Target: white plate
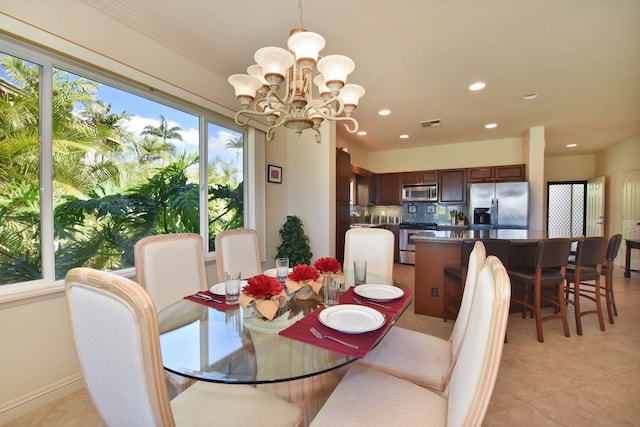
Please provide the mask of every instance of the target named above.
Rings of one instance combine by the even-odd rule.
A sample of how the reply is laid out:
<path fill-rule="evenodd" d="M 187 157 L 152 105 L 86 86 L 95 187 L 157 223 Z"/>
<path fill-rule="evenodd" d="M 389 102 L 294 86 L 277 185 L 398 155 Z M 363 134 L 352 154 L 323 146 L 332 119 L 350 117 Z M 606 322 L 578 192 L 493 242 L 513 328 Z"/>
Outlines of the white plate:
<path fill-rule="evenodd" d="M 277 273 L 276 268 L 270 268 L 272 269 L 265 270 L 263 273 L 264 275 L 272 277 L 277 277 Z M 293 268 L 289 268 L 289 275 L 293 270 Z"/>
<path fill-rule="evenodd" d="M 351 304 L 344 304 L 325 308 L 319 315 L 319 321 L 324 325 L 328 327 L 344 333 L 354 334 L 358 334 L 375 330 L 383 326 L 385 322 L 385 318 L 383 314 L 376 310 L 368 307 Z"/>
<path fill-rule="evenodd" d="M 210 287 L 210 292 L 216 295 L 223 296 L 225 296 L 225 284 L 223 281 L 222 283 L 218 283 Z M 242 288 L 249 283 L 245 280 L 241 280 L 241 288 Z"/>
<path fill-rule="evenodd" d="M 392 285 L 378 284 L 363 284 L 355 287 L 354 292 L 360 296 L 377 301 L 390 301 L 401 297 L 405 294 L 401 289 Z"/>

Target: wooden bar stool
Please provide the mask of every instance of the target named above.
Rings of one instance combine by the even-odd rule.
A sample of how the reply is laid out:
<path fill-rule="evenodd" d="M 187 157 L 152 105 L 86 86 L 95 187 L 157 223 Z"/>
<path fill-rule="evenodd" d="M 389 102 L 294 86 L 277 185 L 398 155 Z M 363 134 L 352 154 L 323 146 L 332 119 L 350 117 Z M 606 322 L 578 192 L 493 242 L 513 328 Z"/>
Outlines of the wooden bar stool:
<path fill-rule="evenodd" d="M 542 326 L 542 322 L 555 318 L 561 318 L 565 336 L 569 337 L 570 335 L 566 313 L 564 284 L 565 280 L 566 268 L 571 247 L 571 239 L 548 239 L 537 242 L 536 255 L 534 265 L 528 266 L 515 266 L 508 269 L 512 285 L 521 284 L 525 286 L 532 285 L 534 292 L 533 305 L 526 296 L 520 300 L 512 297 L 512 304 L 518 304 L 533 310 L 536 324 L 538 342 L 544 342 Z M 559 309 L 559 314 L 556 313 L 542 317 L 541 312 L 541 304 L 543 300 Z M 543 288 L 554 288 L 556 297 L 542 293 Z"/>
<path fill-rule="evenodd" d="M 459 265 L 447 265 L 444 269 L 444 308 L 445 306 L 444 320 L 451 319 L 456 319 L 458 310 L 451 309 L 451 305 L 459 306 L 464 290 L 469 259 L 469 256 L 477 239 L 466 239 L 462 241 L 461 252 L 461 259 Z M 507 269 L 510 250 L 511 245 L 511 241 L 506 239 L 479 239 L 485 247 L 487 256 L 492 255 L 497 257 Z"/>
<path fill-rule="evenodd" d="M 588 237 L 588 238 L 579 239 L 575 259 L 575 264 L 568 267 L 566 273 L 566 290 L 567 294 L 573 294 L 573 299 L 567 298 L 567 302 L 574 304 L 577 334 L 582 336 L 582 327 L 581 320 L 582 316 L 592 313 L 597 313 L 600 328 L 603 332 L 605 329 L 601 302 L 602 290 L 601 292 L 600 282 L 602 263 L 605 258 L 606 254 L 607 241 L 605 237 Z M 580 303 L 581 296 L 595 302 L 596 307 L 595 310 L 588 310 L 582 311 Z M 594 290 L 588 290 L 582 291 L 581 286 L 587 281 L 593 281 Z"/>

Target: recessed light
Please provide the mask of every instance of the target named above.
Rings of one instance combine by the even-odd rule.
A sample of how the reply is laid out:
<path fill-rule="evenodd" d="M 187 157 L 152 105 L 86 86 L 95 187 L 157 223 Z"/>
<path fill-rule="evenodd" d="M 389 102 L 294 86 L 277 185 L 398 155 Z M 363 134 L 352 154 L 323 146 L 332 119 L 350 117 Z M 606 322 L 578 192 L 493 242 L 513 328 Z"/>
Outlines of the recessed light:
<path fill-rule="evenodd" d="M 497 127 L 497 124 L 495 123 L 488 123 L 490 124 L 486 124 L 485 127 L 487 129 L 492 129 Z"/>
<path fill-rule="evenodd" d="M 367 134 L 367 132 L 365 131 L 361 131 L 357 132 L 357 135 L 362 136 L 368 135 Z"/>
<path fill-rule="evenodd" d="M 383 109 L 378 112 L 378 114 L 382 116 L 386 116 L 391 114 L 391 111 L 387 109 Z"/>
<path fill-rule="evenodd" d="M 522 97 L 523 100 L 529 100 L 536 99 L 538 96 L 538 94 L 534 93 L 530 93 L 532 94 L 527 94 Z"/>
<path fill-rule="evenodd" d="M 566 147 L 568 148 L 572 148 L 577 146 L 577 144 L 573 143 L 575 144 L 567 144 Z"/>
<path fill-rule="evenodd" d="M 473 91 L 477 91 L 485 88 L 486 86 L 487 85 L 483 82 L 475 82 L 469 86 L 469 90 Z"/>
<path fill-rule="evenodd" d="M 409 135 L 407 134 L 402 134 L 404 135 L 400 135 L 399 138 L 402 139 L 408 139 L 409 137 Z"/>

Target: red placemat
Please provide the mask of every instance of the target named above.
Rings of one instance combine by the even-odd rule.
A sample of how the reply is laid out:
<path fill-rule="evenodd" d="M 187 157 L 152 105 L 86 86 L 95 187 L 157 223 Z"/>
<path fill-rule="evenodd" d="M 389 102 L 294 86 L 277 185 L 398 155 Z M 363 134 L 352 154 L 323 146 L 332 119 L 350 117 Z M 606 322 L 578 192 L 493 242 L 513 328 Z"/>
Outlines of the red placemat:
<path fill-rule="evenodd" d="M 279 335 L 300 341 L 353 357 L 362 358 L 372 349 L 386 332 L 391 325 L 389 316 L 385 314 L 386 319 L 384 325 L 380 328 L 376 330 L 360 334 L 349 334 L 340 332 L 325 326 L 319 321 L 318 317 L 320 313 L 324 308 L 320 308 L 310 313 L 298 321 L 288 328 L 280 332 Z M 315 327 L 318 331 L 324 335 L 330 335 L 347 342 L 359 346 L 359 349 L 354 349 L 336 342 L 327 338 L 323 339 L 317 338 L 310 332 L 310 327 Z"/>
<path fill-rule="evenodd" d="M 385 314 L 390 319 L 395 318 L 397 314 L 405 305 L 407 300 L 411 297 L 412 293 L 411 289 L 403 289 L 403 296 L 391 301 L 376 301 L 370 300 L 365 297 L 360 296 L 355 293 L 355 286 L 350 287 L 344 292 L 340 294 L 340 304 L 358 304 L 354 298 L 358 298 L 362 301 L 368 301 L 377 303 L 375 304 L 363 304 L 366 306 L 373 308 Z M 389 308 L 381 307 L 380 305 L 385 306 Z"/>
<path fill-rule="evenodd" d="M 239 306 L 239 304 L 226 304 L 226 297 L 214 294 L 209 291 L 201 291 L 197 294 L 203 294 L 212 297 L 222 302 L 219 303 L 214 301 L 198 298 L 193 295 L 189 295 L 184 297 L 184 299 L 208 306 L 219 310 L 224 311 L 232 309 L 237 309 Z"/>

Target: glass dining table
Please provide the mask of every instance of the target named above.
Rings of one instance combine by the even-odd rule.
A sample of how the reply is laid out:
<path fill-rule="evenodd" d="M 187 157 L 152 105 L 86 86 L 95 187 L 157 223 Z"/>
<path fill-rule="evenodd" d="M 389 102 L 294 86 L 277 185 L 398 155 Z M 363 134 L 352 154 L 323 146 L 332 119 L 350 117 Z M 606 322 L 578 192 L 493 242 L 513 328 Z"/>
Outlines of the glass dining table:
<path fill-rule="evenodd" d="M 312 312 L 325 307 L 319 295 L 312 299 L 297 301 L 293 293 L 277 318 L 267 320 L 251 315 L 249 310 L 239 306 L 216 308 L 186 299 L 175 302 L 158 313 L 161 348 L 164 368 L 169 371 L 192 379 L 229 384 L 266 384 L 297 380 L 329 372 L 352 362 L 358 358 L 278 334 Z M 403 284 L 388 278 L 369 273 L 367 277 L 367 283 L 392 285 L 403 290 L 408 296 L 403 300 L 393 318 L 386 319 L 385 331 L 376 342 L 380 341 L 409 305 L 413 295 Z M 345 271 L 343 288 L 346 292 L 353 284 L 353 272 Z M 366 306 L 376 309 L 375 302 L 361 301 Z"/>

